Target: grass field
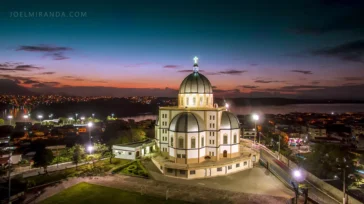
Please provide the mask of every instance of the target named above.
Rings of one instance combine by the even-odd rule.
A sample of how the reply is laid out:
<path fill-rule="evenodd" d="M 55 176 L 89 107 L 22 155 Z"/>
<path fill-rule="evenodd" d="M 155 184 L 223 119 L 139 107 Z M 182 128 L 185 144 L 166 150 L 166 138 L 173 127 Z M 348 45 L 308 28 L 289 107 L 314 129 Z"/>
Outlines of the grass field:
<path fill-rule="evenodd" d="M 87 183 L 80 183 L 63 191 L 41 202 L 43 204 L 67 203 L 78 204 L 84 203 L 91 204 L 96 204 L 105 203 L 103 204 L 112 203 L 142 204 L 146 203 L 148 204 L 173 203 L 180 204 L 184 204 L 188 202 L 186 202 L 175 200 L 170 200 L 166 201 L 164 198 L 145 195 L 141 195 L 140 193 L 130 192 L 112 188 L 95 185 Z"/>

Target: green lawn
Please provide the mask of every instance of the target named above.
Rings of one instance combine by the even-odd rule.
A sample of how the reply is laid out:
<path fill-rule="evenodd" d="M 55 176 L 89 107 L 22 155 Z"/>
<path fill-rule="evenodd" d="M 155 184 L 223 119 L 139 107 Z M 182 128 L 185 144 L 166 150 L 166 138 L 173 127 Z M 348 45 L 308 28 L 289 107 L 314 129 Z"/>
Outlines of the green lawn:
<path fill-rule="evenodd" d="M 170 200 L 166 201 L 164 198 L 156 197 L 145 195 L 141 195 L 140 193 L 124 191 L 122 190 L 85 183 L 80 183 L 63 191 L 41 202 L 43 204 L 67 203 L 78 204 L 85 203 L 89 204 L 112 203 L 140 204 L 169 203 L 183 204 L 188 202 L 186 202 L 175 200 Z"/>

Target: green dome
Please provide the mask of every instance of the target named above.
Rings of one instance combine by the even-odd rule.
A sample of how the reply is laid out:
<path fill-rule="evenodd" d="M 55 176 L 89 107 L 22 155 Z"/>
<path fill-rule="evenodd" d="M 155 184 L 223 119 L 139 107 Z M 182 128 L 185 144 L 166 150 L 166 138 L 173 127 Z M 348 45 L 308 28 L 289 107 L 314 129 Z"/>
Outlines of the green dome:
<path fill-rule="evenodd" d="M 180 86 L 179 93 L 180 94 L 212 94 L 212 87 L 210 81 L 203 75 L 198 72 L 193 72 L 184 79 Z"/>

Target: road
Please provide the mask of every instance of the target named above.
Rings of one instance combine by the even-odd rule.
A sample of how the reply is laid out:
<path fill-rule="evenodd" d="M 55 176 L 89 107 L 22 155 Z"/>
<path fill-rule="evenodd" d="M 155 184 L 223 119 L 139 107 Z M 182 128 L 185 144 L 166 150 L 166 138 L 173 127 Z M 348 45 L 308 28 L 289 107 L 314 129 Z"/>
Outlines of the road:
<path fill-rule="evenodd" d="M 270 169 L 276 173 L 280 179 L 288 185 L 290 185 L 291 179 L 292 181 L 291 171 L 285 164 L 280 162 L 279 160 L 277 163 L 277 158 L 269 152 L 265 150 L 262 147 L 261 152 L 261 159 L 264 161 L 269 163 L 270 167 Z M 318 189 L 312 185 L 312 184 L 307 181 L 304 181 L 300 183 L 302 183 L 307 185 L 309 189 L 308 191 L 309 197 L 313 200 L 317 201 L 318 203 L 329 204 L 342 203 L 331 197 Z"/>

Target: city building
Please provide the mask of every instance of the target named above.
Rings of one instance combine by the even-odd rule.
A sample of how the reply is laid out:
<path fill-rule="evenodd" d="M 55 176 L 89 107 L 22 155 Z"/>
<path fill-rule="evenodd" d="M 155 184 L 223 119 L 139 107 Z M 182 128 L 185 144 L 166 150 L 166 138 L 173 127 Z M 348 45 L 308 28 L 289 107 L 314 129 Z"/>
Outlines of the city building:
<path fill-rule="evenodd" d="M 112 148 L 115 158 L 125 159 L 130 160 L 134 160 L 144 156 L 146 156 L 153 152 L 156 149 L 155 142 L 149 139 L 144 141 L 131 143 L 118 145 L 113 145 Z"/>
<path fill-rule="evenodd" d="M 322 126 L 309 125 L 308 128 L 308 135 L 309 139 L 315 139 L 317 137 L 327 137 L 326 128 Z"/>
<path fill-rule="evenodd" d="M 154 163 L 164 175 L 188 179 L 224 175 L 253 167 L 252 160 L 256 159 L 258 153 L 242 154 L 240 151 L 240 126 L 237 117 L 228 110 L 227 106 L 220 107 L 214 103 L 212 87 L 210 82 L 205 76 L 200 73 L 196 56 L 192 74 L 191 72 L 181 83 L 178 96 L 178 107 L 159 107 L 159 117 L 155 127 L 156 143 L 160 151 L 161 155 L 152 159 Z"/>

